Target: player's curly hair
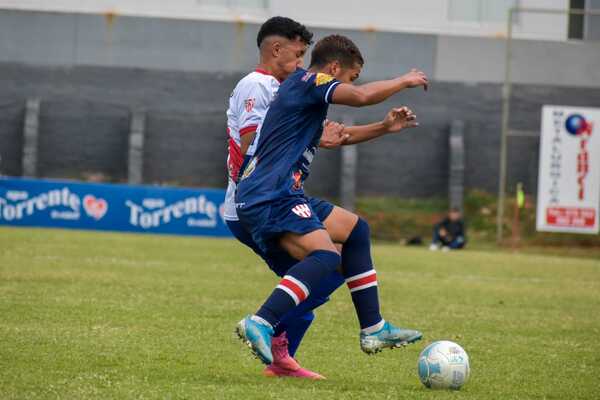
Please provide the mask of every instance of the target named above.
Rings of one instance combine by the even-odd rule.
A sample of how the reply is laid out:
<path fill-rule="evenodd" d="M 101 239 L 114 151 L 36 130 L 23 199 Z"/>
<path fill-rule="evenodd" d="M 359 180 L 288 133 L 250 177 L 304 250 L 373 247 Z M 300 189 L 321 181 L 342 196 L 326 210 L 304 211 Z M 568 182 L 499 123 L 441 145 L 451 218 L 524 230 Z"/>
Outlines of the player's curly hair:
<path fill-rule="evenodd" d="M 257 36 L 257 46 L 260 48 L 263 41 L 266 37 L 273 36 L 279 36 L 284 37 L 290 40 L 294 40 L 298 38 L 307 45 L 312 44 L 313 33 L 309 31 L 305 26 L 292 19 L 286 17 L 276 16 L 269 19 L 261 26 Z"/>
<path fill-rule="evenodd" d="M 346 36 L 334 34 L 324 37 L 315 44 L 311 54 L 311 58 L 310 67 L 314 67 L 319 68 L 323 67 L 329 63 L 337 60 L 343 67 L 353 67 L 356 63 L 360 65 L 364 65 L 364 60 L 360 51 L 353 41 Z"/>

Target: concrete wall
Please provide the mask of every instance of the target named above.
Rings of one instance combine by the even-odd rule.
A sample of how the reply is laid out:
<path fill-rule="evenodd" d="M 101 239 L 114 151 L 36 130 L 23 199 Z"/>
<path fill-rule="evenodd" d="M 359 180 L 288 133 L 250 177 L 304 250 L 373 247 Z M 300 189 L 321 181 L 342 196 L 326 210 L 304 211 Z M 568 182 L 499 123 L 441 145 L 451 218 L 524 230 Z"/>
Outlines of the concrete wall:
<path fill-rule="evenodd" d="M 522 40 L 514 40 L 512 46 L 511 69 L 513 82 L 529 84 L 564 86 L 600 87 L 600 42 L 557 42 Z M 501 83 L 505 80 L 506 40 L 457 37 L 446 36 L 438 38 L 437 45 L 435 73 L 436 79 L 445 81 L 484 82 Z"/>
<path fill-rule="evenodd" d="M 20 127 L 25 98 L 41 97 L 40 144 L 40 171 L 43 176 L 80 178 L 87 173 L 100 172 L 112 180 L 125 181 L 129 109 L 145 108 L 147 117 L 143 175 L 146 182 L 219 187 L 224 187 L 226 149 L 224 107 L 231 87 L 242 75 L 156 71 L 100 67 L 79 67 L 63 68 L 0 64 L 0 105 L 12 101 L 6 113 L 0 106 L 0 154 L 5 161 L 3 171 L 13 174 L 20 174 Z M 500 118 L 501 88 L 498 84 L 471 84 L 448 82 L 434 82 L 429 92 L 417 90 L 399 94 L 384 104 L 363 109 L 335 106 L 331 107 L 330 118 L 340 120 L 350 115 L 356 123 L 365 123 L 381 118 L 390 107 L 404 103 L 416 110 L 422 122 L 420 128 L 359 146 L 357 187 L 360 195 L 444 196 L 447 188 L 448 130 L 452 117 L 466 121 L 466 187 L 495 191 L 497 186 Z M 540 109 L 542 104 L 559 104 L 600 106 L 600 89 L 564 88 L 525 85 L 514 87 L 512 129 L 539 131 Z M 524 182 L 533 193 L 536 184 L 538 137 L 509 139 L 509 183 Z M 337 196 L 339 188 L 339 151 L 321 150 L 308 186 L 315 195 Z"/>
<path fill-rule="evenodd" d="M 23 130 L 25 103 L 24 101 L 4 99 L 0 101 L 0 172 L 4 174 L 18 176 L 22 175 L 22 170 L 21 161 L 23 145 Z"/>
<path fill-rule="evenodd" d="M 39 169 L 42 176 L 80 177 L 97 171 L 118 182 L 126 179 L 129 123 L 132 109 L 144 109 L 147 117 L 143 172 L 145 182 L 224 187 L 226 150 L 225 111 L 229 94 L 238 79 L 254 66 L 257 58 L 254 40 L 258 25 L 126 17 L 110 21 L 101 15 L 26 13 L 18 11 L 0 11 L 0 171 L 14 175 L 21 175 L 22 123 L 26 98 L 41 98 Z M 408 196 L 445 195 L 447 189 L 448 129 L 453 118 L 466 121 L 466 185 L 495 192 L 497 183 L 504 45 L 502 40 L 398 33 L 343 31 L 357 42 L 367 60 L 362 76 L 363 81 L 394 76 L 417 65 L 434 78 L 429 93 L 420 90 L 401 93 L 383 105 L 362 109 L 331 107 L 330 118 L 341 120 L 349 116 L 358 124 L 381 118 L 390 107 L 404 103 L 415 109 L 421 121 L 420 129 L 359 146 L 357 187 L 360 195 L 382 194 Z M 600 85 L 597 43 L 573 43 L 516 41 L 513 63 L 515 82 L 511 128 L 537 132 L 542 104 L 600 106 Z M 509 139 L 509 185 L 521 180 L 535 193 L 538 138 L 534 136 Z M 308 188 L 316 195 L 338 196 L 340 152 L 323 150 L 317 159 Z M 315 29 L 316 38 L 334 31 Z"/>
<path fill-rule="evenodd" d="M 77 66 L 82 65 L 186 71 L 201 71 L 218 73 L 241 72 L 251 70 L 257 61 L 255 38 L 259 26 L 255 24 L 237 24 L 205 21 L 119 17 L 113 20 L 101 15 L 47 13 L 0 10 L 0 62 L 21 63 L 44 66 Z M 370 32 L 346 30 L 314 29 L 316 39 L 335 32 L 344 34 L 352 38 L 362 50 L 367 61 L 363 73 L 364 80 L 395 76 L 414 66 L 421 68 L 437 80 L 454 81 L 501 82 L 504 76 L 505 40 L 477 38 L 384 32 Z M 600 61 L 600 42 L 552 42 L 515 40 L 512 62 L 515 83 L 600 87 L 600 72 L 596 67 Z"/>

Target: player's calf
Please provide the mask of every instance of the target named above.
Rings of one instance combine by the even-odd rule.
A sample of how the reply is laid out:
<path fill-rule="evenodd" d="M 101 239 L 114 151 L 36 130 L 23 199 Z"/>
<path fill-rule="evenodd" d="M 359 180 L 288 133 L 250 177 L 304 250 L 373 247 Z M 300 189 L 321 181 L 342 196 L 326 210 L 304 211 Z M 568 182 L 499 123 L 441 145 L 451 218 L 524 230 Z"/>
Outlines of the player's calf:
<path fill-rule="evenodd" d="M 342 265 L 343 275 L 350 291 L 360 325 L 362 331 L 371 329 L 379 324 L 383 324 L 383 320 L 380 313 L 379 305 L 376 270 L 374 270 L 370 251 L 370 232 L 369 227 L 365 220 L 359 219 L 343 246 L 342 255 Z"/>
<path fill-rule="evenodd" d="M 344 277 L 350 292 L 361 327 L 360 340 L 361 349 L 368 354 L 373 354 L 385 348 L 394 348 L 420 340 L 422 336 L 420 332 L 409 329 L 398 328 L 387 322 L 381 316 L 379 306 L 377 276 L 373 266 L 370 251 L 370 232 L 368 224 L 363 219 L 359 219 L 352 232 L 344 244 L 342 252 L 342 264 Z"/>

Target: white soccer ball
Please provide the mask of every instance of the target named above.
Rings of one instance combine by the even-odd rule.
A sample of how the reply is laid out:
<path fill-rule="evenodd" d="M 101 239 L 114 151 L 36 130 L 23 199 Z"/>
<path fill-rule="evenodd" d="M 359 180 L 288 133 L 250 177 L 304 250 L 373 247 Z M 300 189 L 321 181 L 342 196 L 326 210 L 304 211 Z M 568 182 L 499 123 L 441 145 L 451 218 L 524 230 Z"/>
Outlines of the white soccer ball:
<path fill-rule="evenodd" d="M 463 348 L 459 345 L 450 341 L 437 341 L 429 345 L 421 352 L 418 362 L 418 372 L 420 380 L 427 388 L 438 389 L 446 389 L 459 390 L 467 381 L 470 374 L 469 357 Z"/>

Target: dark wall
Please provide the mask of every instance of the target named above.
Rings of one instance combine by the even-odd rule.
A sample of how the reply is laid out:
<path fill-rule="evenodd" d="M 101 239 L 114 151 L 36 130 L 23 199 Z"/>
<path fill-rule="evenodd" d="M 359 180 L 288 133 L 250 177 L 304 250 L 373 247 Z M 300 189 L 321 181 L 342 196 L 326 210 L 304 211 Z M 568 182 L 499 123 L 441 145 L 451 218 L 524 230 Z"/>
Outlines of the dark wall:
<path fill-rule="evenodd" d="M 11 101 L 0 99 L 0 173 L 8 175 L 13 175 L 18 176 L 22 174 L 22 167 L 21 163 L 23 144 L 23 130 L 25 101 Z"/>
<path fill-rule="evenodd" d="M 17 175 L 21 174 L 22 128 L 25 98 L 40 98 L 39 172 L 44 177 L 78 177 L 86 173 L 100 172 L 113 181 L 126 181 L 129 124 L 132 109 L 146 110 L 146 129 L 143 173 L 146 182 L 215 187 L 225 187 L 226 130 L 225 112 L 230 92 L 241 74 L 229 74 L 157 71 L 122 68 L 91 67 L 55 68 L 0 63 L 0 151 L 3 173 Z M 390 107 L 406 104 L 414 109 L 421 123 L 419 128 L 382 138 L 374 142 L 359 145 L 357 187 L 359 195 L 443 196 L 447 193 L 448 135 L 450 121 L 458 118 L 465 122 L 466 167 L 465 183 L 468 188 L 479 188 L 493 192 L 497 190 L 501 116 L 501 87 L 497 84 L 469 84 L 445 82 L 433 82 L 428 92 L 418 89 L 398 94 L 384 104 L 360 109 L 332 105 L 329 118 L 337 120 L 352 118 L 355 123 L 365 123 L 381 119 Z M 541 105 L 546 104 L 600 106 L 600 89 L 529 86 L 518 85 L 513 90 L 510 128 L 536 132 L 540 127 Z M 519 181 L 524 183 L 528 192 L 536 192 L 539 137 L 510 137 L 509 142 L 509 188 Z M 338 196 L 340 151 L 321 150 L 306 188 L 314 195 Z"/>
<path fill-rule="evenodd" d="M 90 173 L 100 173 L 114 180 L 122 181 L 127 179 L 127 159 L 130 112 L 127 107 L 94 101 L 75 99 L 65 101 L 42 98 L 39 121 L 38 154 L 38 171 L 45 176 L 57 178 L 61 177 L 78 178 Z"/>
<path fill-rule="evenodd" d="M 144 150 L 144 162 L 143 175 L 145 180 L 149 182 L 167 182 L 179 185 L 214 187 L 226 187 L 226 173 L 225 160 L 227 152 L 227 143 L 226 124 L 223 112 L 207 112 L 195 114 L 184 114 L 160 111 L 149 111 L 147 117 Z"/>

